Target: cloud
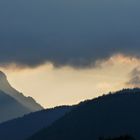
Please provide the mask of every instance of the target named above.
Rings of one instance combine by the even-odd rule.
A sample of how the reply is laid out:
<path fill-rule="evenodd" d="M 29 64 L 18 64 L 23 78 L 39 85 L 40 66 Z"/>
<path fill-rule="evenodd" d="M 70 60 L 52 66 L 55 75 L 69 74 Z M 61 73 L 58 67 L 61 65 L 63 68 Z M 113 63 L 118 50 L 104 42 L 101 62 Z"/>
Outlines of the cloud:
<path fill-rule="evenodd" d="M 130 86 L 136 87 L 140 87 L 140 67 L 137 67 L 133 69 L 130 74 L 130 79 L 126 84 Z"/>
<path fill-rule="evenodd" d="M 63 0 L 47 0 L 49 1 L 41 0 L 42 1 L 34 0 L 35 1 L 29 0 L 12 0 L 0 0 L 0 15 L 1 19 L 0 26 L 0 65 L 7 65 L 13 63 L 20 65 L 34 67 L 46 62 L 52 62 L 56 67 L 67 65 L 79 68 L 80 67 L 89 67 L 94 66 L 97 60 L 105 60 L 115 54 L 119 53 L 130 56 L 135 57 L 140 57 L 139 50 L 140 52 L 140 21 L 139 17 L 140 9 L 140 1 L 136 0 L 127 0 L 117 1 L 107 0 L 103 1 L 95 0 L 73 0 L 69 1 Z"/>

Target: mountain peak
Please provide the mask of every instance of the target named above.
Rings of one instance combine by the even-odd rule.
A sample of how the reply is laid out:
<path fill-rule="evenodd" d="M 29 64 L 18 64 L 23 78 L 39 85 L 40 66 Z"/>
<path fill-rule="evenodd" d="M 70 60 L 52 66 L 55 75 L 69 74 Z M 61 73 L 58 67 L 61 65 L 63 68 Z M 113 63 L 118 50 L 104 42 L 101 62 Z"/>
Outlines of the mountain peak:
<path fill-rule="evenodd" d="M 9 95 L 15 99 L 22 104 L 22 105 L 31 110 L 31 112 L 38 111 L 38 110 L 42 110 L 44 108 L 36 102 L 33 98 L 30 98 L 25 96 L 21 93 L 17 91 L 17 90 L 12 87 L 8 81 L 6 74 L 4 72 L 0 71 L 0 90 Z"/>

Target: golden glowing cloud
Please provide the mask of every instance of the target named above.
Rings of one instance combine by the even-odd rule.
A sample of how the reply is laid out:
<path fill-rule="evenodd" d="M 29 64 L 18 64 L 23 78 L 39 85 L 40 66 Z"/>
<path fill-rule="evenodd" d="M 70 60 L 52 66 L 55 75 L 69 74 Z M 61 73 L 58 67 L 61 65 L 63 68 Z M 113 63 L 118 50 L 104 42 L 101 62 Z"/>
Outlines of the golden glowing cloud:
<path fill-rule="evenodd" d="M 36 68 L 29 69 L 31 68 L 21 69 L 15 67 L 17 66 L 13 64 L 12 66 L 5 68 L 1 68 L 8 76 L 8 78 L 13 87 L 14 87 L 25 94 L 26 96 L 30 96 L 34 97 L 37 101 L 46 107 L 50 107 L 65 104 L 73 104 L 77 103 L 82 100 L 93 98 L 107 92 L 116 90 L 122 88 L 126 87 L 125 83 L 129 80 L 129 74 L 134 68 L 140 64 L 140 60 L 133 58 L 127 57 L 120 54 L 118 54 L 103 62 L 98 62 L 100 63 L 100 67 L 89 68 L 85 69 L 75 69 L 71 67 L 68 67 L 54 68 L 52 64 L 45 64 Z"/>

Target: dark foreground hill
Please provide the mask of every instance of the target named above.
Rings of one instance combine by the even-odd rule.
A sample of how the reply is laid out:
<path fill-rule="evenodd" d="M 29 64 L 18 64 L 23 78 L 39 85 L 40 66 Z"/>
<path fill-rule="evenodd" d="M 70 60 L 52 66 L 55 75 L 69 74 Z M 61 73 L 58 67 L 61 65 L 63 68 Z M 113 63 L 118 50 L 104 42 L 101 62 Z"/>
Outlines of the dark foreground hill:
<path fill-rule="evenodd" d="M 99 137 L 116 137 L 122 135 L 126 135 L 128 134 L 132 136 L 138 140 L 140 139 L 140 89 L 135 89 L 131 90 L 127 89 L 128 90 L 123 90 L 115 93 L 100 97 L 96 99 L 88 101 L 82 103 L 77 107 L 69 113 L 57 121 L 51 126 L 47 128 L 42 130 L 34 135 L 28 140 L 98 140 Z"/>
<path fill-rule="evenodd" d="M 33 113 L 32 113 L 21 118 L 16 119 L 0 124 L 0 140 L 24 140 L 31 136 L 38 131 L 49 126 L 55 121 L 60 118 L 72 109 L 72 107 L 68 106 L 60 106 L 62 107 L 58 107 L 51 109 L 44 110 Z M 15 110 L 16 111 L 19 112 L 19 110 Z M 16 107 L 14 108 L 16 109 Z"/>

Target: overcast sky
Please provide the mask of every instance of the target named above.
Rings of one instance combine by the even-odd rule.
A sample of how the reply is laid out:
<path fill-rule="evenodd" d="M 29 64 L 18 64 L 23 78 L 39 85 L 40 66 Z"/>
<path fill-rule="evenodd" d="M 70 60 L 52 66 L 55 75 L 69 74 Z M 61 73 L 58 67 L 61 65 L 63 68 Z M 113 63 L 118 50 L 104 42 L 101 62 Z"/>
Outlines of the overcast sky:
<path fill-rule="evenodd" d="M 41 103 L 45 106 L 53 106 L 61 104 L 72 104 L 84 99 L 91 98 L 110 90 L 115 90 L 123 87 L 136 86 L 140 86 L 140 72 L 139 68 L 140 48 L 140 20 L 139 16 L 140 10 L 140 1 L 136 0 L 58 0 L 0 0 L 0 63 L 1 69 L 7 73 L 12 84 L 18 89 L 26 93 L 25 94 L 35 97 Z M 32 79 L 32 83 L 28 84 L 24 81 L 28 81 Z M 109 73 L 115 73 L 112 75 Z M 129 67 L 127 68 L 129 62 Z"/>

